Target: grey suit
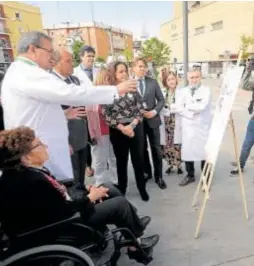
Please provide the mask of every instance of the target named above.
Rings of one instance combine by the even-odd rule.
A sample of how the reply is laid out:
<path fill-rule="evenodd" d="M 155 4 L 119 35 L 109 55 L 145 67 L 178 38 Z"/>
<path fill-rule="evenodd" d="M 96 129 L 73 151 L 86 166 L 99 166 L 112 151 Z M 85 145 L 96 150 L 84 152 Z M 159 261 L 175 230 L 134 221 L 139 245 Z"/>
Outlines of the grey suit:
<path fill-rule="evenodd" d="M 69 143 L 73 149 L 73 153 L 71 157 L 73 170 L 74 174 L 75 183 L 78 188 L 83 188 L 84 186 L 85 172 L 87 157 L 88 136 L 87 123 L 87 119 L 69 119 L 68 121 L 69 137 Z M 74 76 L 70 76 L 67 81 L 66 79 L 65 82 L 68 83 L 75 83 L 76 85 L 80 85 L 80 82 L 78 78 Z M 62 106 L 63 109 L 66 109 L 70 106 Z"/>
<path fill-rule="evenodd" d="M 143 99 L 146 104 L 149 111 L 154 110 L 157 112 L 156 116 L 150 119 L 144 118 L 144 123 L 143 121 L 144 126 L 145 140 L 144 138 L 145 144 L 145 153 L 144 157 L 145 161 L 145 172 L 150 176 L 152 176 L 150 163 L 148 151 L 147 146 L 147 136 L 150 143 L 152 153 L 154 169 L 154 176 L 156 181 L 162 178 L 162 153 L 160 143 L 160 134 L 159 127 L 161 123 L 159 114 L 165 103 L 164 97 L 160 87 L 156 80 L 149 77 L 145 77 L 145 91 Z"/>

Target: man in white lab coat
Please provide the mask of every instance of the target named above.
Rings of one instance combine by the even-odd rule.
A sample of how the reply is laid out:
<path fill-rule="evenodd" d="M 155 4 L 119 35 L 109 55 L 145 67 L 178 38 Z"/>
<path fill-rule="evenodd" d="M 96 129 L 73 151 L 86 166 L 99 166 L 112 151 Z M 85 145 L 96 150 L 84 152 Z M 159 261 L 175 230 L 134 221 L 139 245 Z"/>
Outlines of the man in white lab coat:
<path fill-rule="evenodd" d="M 72 179 L 73 175 L 69 150 L 67 121 L 60 105 L 80 106 L 90 104 L 112 104 L 116 98 L 125 93 L 136 90 L 136 82 L 131 81 L 127 81 L 117 86 L 106 86 L 92 87 L 91 82 L 84 83 L 80 86 L 73 84 L 67 84 L 48 72 L 54 66 L 55 60 L 55 55 L 51 38 L 44 33 L 32 31 L 24 34 L 20 40 L 18 48 L 18 56 L 8 69 L 2 84 L 2 102 L 4 113 L 5 130 L 21 126 L 27 126 L 35 130 L 37 136 L 48 146 L 49 160 L 46 165 L 53 174 L 60 180 Z"/>
<path fill-rule="evenodd" d="M 186 87 L 181 89 L 178 99 L 176 99 L 176 103 L 175 108 L 178 109 L 178 113 L 181 115 L 182 131 L 182 148 L 181 152 L 182 160 L 185 161 L 185 165 L 187 173 L 187 175 L 178 185 L 183 186 L 195 181 L 195 175 L 194 162 L 197 161 L 201 162 L 201 169 L 203 169 L 205 162 L 206 158 L 205 147 L 207 140 L 210 126 L 211 122 L 211 93 L 210 88 L 206 86 L 201 84 L 201 71 L 193 69 L 188 72 L 188 77 L 189 85 Z"/>
<path fill-rule="evenodd" d="M 98 69 L 96 69 L 94 65 L 95 57 L 95 50 L 93 47 L 85 45 L 80 49 L 79 54 L 81 62 L 74 70 L 74 75 L 79 78 L 80 82 L 88 82 L 88 78 L 92 83 L 95 81 Z M 87 160 L 86 164 L 87 166 L 86 171 L 86 175 L 89 176 L 93 176 L 94 172 L 93 168 L 92 167 L 92 159 L 91 148 L 90 144 L 88 144 L 87 149 Z M 91 141 L 90 135 L 88 135 L 88 140 L 91 144 Z M 89 131 L 87 127 L 88 133 L 89 134 Z"/>

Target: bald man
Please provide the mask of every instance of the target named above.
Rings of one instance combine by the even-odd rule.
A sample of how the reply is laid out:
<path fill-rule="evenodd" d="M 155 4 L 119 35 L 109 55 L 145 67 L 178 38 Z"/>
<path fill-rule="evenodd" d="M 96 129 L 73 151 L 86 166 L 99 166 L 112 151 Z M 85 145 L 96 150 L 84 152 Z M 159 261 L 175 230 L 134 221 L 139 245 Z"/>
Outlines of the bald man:
<path fill-rule="evenodd" d="M 81 107 L 74 108 L 71 106 L 65 106 L 67 105 L 61 107 L 65 110 L 66 115 L 68 119 L 69 139 L 70 149 L 71 155 L 72 165 L 74 176 L 75 184 L 77 188 L 82 189 L 84 186 L 85 172 L 87 157 L 87 151 L 86 150 L 88 142 L 87 122 L 85 108 Z M 52 72 L 55 76 L 69 84 L 73 83 L 80 86 L 80 82 L 78 78 L 72 75 L 73 71 L 73 59 L 72 54 L 64 49 L 61 49 L 56 52 L 56 64 Z"/>

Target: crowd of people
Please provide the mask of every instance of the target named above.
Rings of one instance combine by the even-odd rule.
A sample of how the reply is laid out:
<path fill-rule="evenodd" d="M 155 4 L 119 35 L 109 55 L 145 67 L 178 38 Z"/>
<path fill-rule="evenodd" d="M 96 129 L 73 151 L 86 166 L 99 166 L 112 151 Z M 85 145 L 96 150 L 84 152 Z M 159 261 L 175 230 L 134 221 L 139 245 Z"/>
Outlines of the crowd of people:
<path fill-rule="evenodd" d="M 125 197 L 128 190 L 128 161 L 130 155 L 137 187 L 143 201 L 148 202 L 150 197 L 146 187 L 153 178 L 159 189 L 166 189 L 167 185 L 163 173 L 163 157 L 167 164 L 166 175 L 170 175 L 175 168 L 179 176 L 183 174 L 182 161 L 188 174 L 178 183 L 183 186 L 195 181 L 194 162 L 199 161 L 203 170 L 206 156 L 205 147 L 211 121 L 211 93 L 210 88 L 202 84 L 200 69 L 191 69 L 188 74 L 189 86 L 181 88 L 178 84 L 178 77 L 173 71 L 167 70 L 161 72 L 158 81 L 146 75 L 148 67 L 146 59 L 142 57 L 134 58 L 130 68 L 125 62 L 119 61 L 110 62 L 105 68 L 95 69 L 94 64 L 96 53 L 94 47 L 84 46 L 80 51 L 80 64 L 74 69 L 72 54 L 64 48 L 54 49 L 52 38 L 40 32 L 29 32 L 23 35 L 19 43 L 18 56 L 8 69 L 1 85 L 1 100 L 4 124 L 4 129 L 0 133 L 0 169 L 2 173 L 0 180 L 0 212 L 1 226 L 11 236 L 70 216 L 79 211 L 85 223 L 99 230 L 108 224 L 129 228 L 137 238 L 141 237 L 151 220 L 149 216 L 139 217 L 136 209 Z M 159 235 L 139 239 L 147 247 L 154 247 L 159 241 Z M 86 176 L 93 177 L 93 184 L 86 185 Z M 79 197 L 69 191 L 70 184 L 78 192 Z M 135 258 L 135 248 L 130 247 L 129 251 Z"/>

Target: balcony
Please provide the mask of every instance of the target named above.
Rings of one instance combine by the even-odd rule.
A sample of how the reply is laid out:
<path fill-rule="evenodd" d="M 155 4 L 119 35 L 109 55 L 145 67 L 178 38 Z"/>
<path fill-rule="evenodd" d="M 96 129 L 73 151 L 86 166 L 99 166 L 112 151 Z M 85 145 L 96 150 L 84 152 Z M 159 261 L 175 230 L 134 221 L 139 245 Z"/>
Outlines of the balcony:
<path fill-rule="evenodd" d="M 10 31 L 11 32 L 9 28 L 6 28 L 0 27 L 0 34 L 10 35 Z"/>

